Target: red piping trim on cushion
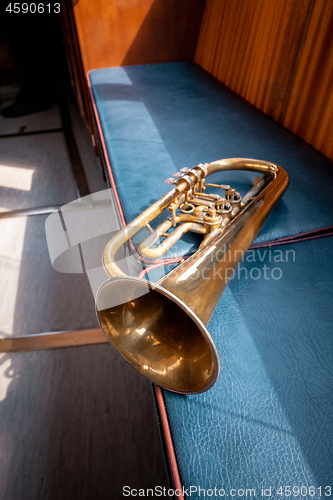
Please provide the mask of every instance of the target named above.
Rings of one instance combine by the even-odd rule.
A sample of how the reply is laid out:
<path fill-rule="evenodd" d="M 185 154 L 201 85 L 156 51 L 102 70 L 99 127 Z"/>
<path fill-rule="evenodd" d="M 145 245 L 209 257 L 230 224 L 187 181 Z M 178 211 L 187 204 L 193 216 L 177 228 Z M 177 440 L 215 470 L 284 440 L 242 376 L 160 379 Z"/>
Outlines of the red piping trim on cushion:
<path fill-rule="evenodd" d="M 172 472 L 175 489 L 180 490 L 180 495 L 177 495 L 177 498 L 184 500 L 182 492 L 182 486 L 179 473 L 178 467 L 173 444 L 166 410 L 162 392 L 161 388 L 157 386 L 154 386 L 155 388 L 156 399 L 158 404 L 160 413 L 161 421 L 163 429 L 165 441 L 168 452 L 170 465 Z"/>
<path fill-rule="evenodd" d="M 305 241 L 324 237 L 333 235 L 333 226 L 329 226 L 321 228 L 315 230 L 309 231 L 302 233 L 265 242 L 251 245 L 248 249 L 255 249 L 283 245 Z"/>
<path fill-rule="evenodd" d="M 121 204 L 117 191 L 115 181 L 113 175 L 111 166 L 108 155 L 101 124 L 98 113 L 94 98 L 93 92 L 90 81 L 89 74 L 87 76 L 88 82 L 88 86 L 92 104 L 95 118 L 101 142 L 102 149 L 105 163 L 107 168 L 110 180 L 111 188 L 113 189 L 116 203 L 118 208 L 122 224 L 126 227 L 126 223 Z"/>
<path fill-rule="evenodd" d="M 162 392 L 159 387 L 154 385 L 155 389 L 156 397 L 159 409 L 163 431 L 164 433 L 165 441 L 175 488 L 180 490 L 181 494 L 177 497 L 181 500 L 184 500 L 178 467 L 173 444 L 167 415 Z M 104 158 L 110 178 L 110 183 L 114 193 L 115 199 L 120 216 L 123 225 L 126 226 L 126 222 L 118 194 L 112 171 L 111 165 L 108 157 L 107 150 L 100 121 L 99 118 L 90 81 L 89 74 L 87 75 L 88 85 L 94 113 L 102 146 Z M 182 258 L 171 258 L 159 263 L 162 265 L 177 262 Z"/>

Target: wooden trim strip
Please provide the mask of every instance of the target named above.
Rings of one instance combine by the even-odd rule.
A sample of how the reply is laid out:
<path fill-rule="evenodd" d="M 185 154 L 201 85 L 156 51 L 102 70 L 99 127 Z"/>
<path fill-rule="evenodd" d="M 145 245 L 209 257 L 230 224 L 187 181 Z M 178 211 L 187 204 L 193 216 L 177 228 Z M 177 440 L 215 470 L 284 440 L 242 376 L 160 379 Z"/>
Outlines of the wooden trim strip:
<path fill-rule="evenodd" d="M 54 211 L 58 211 L 63 205 L 54 205 L 50 206 L 38 207 L 22 209 L 0 212 L 0 219 L 10 218 L 17 217 L 33 216 L 38 215 L 43 215 L 53 213 Z"/>
<path fill-rule="evenodd" d="M 69 347 L 107 343 L 108 341 L 101 328 L 95 328 L 97 329 L 92 329 L 72 331 L 51 332 L 12 337 L 0 338 L 0 352 L 18 352 L 39 350 L 56 348 Z"/>

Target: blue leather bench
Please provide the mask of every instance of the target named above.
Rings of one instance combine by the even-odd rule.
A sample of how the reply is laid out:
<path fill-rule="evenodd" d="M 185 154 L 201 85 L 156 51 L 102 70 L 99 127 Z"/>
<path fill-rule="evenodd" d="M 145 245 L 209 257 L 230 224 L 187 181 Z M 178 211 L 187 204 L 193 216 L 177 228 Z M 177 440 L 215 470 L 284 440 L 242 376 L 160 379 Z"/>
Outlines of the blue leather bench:
<path fill-rule="evenodd" d="M 268 219 L 225 292 L 210 322 L 209 329 L 221 358 L 221 374 L 215 386 L 206 393 L 188 396 L 162 391 L 181 483 L 191 498 L 203 498 L 204 493 L 212 498 L 253 496 L 254 489 L 256 497 L 268 496 L 284 499 L 290 490 L 293 498 L 332 498 L 333 476 L 333 342 L 332 328 L 333 270 L 331 263 L 333 236 L 333 163 L 190 63 L 162 64 L 101 69 L 89 72 L 89 84 L 109 181 L 116 193 L 124 223 L 128 223 L 171 188 L 162 182 L 180 168 L 228 157 L 258 158 L 282 165 L 290 175 L 290 186 Z M 221 183 L 230 183 L 241 191 L 254 177 L 247 172 L 234 172 L 214 177 Z M 188 236 L 173 248 L 167 256 L 186 255 L 195 249 L 199 239 Z"/>

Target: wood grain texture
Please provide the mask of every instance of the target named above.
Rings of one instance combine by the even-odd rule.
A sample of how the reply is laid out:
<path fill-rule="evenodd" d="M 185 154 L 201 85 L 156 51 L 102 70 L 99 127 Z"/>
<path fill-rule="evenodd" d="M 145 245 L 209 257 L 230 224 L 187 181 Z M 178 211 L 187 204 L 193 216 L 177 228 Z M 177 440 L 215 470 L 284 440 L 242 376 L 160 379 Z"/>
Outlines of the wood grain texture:
<path fill-rule="evenodd" d="M 86 72 L 92 69 L 113 66 L 153 63 L 183 60 L 193 60 L 204 8 L 205 0 L 141 0 L 93 0 L 81 0 L 74 8 L 74 12 L 84 68 Z"/>
<path fill-rule="evenodd" d="M 88 91 L 81 56 L 80 47 L 77 34 L 74 15 L 71 0 L 62 0 L 61 19 L 63 38 L 66 53 L 67 63 L 71 80 L 71 84 L 75 94 L 82 118 L 83 118 L 89 130 L 92 130 L 94 122 L 91 110 Z"/>
<path fill-rule="evenodd" d="M 6 219 L 0 221 L 1 240 L 0 245 L 0 294 L 2 299 L 0 303 L 0 336 L 5 337 L 21 336 L 43 332 L 94 329 L 99 327 L 95 311 L 94 297 L 86 274 L 77 274 L 61 273 L 52 268 L 45 235 L 45 222 L 47 215 Z M 45 190 L 47 195 L 49 187 L 38 178 Z M 56 164 L 55 171 L 60 170 Z M 20 192 L 20 200 L 24 199 Z M 49 174 L 47 169 L 44 175 Z M 74 193 L 72 199 L 76 198 Z"/>
<path fill-rule="evenodd" d="M 290 97 L 282 124 L 330 158 L 333 159 L 333 3 L 325 0 L 316 0 L 311 17 L 305 40 L 303 45 L 295 78 L 291 88 Z"/>
<path fill-rule="evenodd" d="M 1 422 L 0 499 L 7 500 L 116 500 L 123 498 L 122 489 L 125 484 L 135 488 L 152 488 L 157 485 L 168 487 L 167 482 L 150 383 L 135 372 L 108 344 L 20 353 L 9 353 L 0 355 L 0 414 Z"/>
<path fill-rule="evenodd" d="M 196 53 L 195 61 L 220 81 L 277 121 L 285 126 L 317 149 L 333 159 L 333 90 L 332 83 L 333 71 L 333 4 L 324 0 L 249 0 L 245 3 L 241 0 L 208 0 L 204 16 Z"/>
<path fill-rule="evenodd" d="M 293 75 L 294 68 L 297 61 L 304 28 L 306 24 L 312 0 L 250 0 L 246 2 L 239 0 L 234 1 L 226 0 L 209 0 L 206 10 L 195 59 L 197 63 L 226 85 L 257 107 L 277 120 L 281 118 Z"/>
<path fill-rule="evenodd" d="M 67 347 L 97 344 L 102 343 L 108 343 L 107 339 L 100 327 L 95 329 L 81 330 L 73 331 L 44 333 L 21 336 L 16 336 L 4 338 L 0 338 L 0 352 L 15 352 Z"/>

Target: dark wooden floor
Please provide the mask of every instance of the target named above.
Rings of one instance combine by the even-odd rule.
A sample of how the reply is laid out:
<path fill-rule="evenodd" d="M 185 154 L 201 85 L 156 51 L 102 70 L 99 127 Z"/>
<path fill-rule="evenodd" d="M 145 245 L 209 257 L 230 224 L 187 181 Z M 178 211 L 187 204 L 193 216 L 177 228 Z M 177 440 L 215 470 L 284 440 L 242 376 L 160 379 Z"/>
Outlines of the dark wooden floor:
<path fill-rule="evenodd" d="M 134 488 L 152 488 L 156 485 L 167 486 L 156 418 L 153 405 L 150 383 L 138 375 L 107 345 L 101 345 L 2 355 L 1 393 L 4 398 L 0 403 L 1 439 L 0 498 L 4 500 L 35 500 L 39 499 L 56 500 L 98 500 L 122 498 L 122 486 L 128 485 Z"/>
<path fill-rule="evenodd" d="M 107 344 L 92 346 L 76 347 L 30 352 L 0 354 L 0 500 L 117 500 L 122 498 L 122 488 L 126 485 L 137 488 L 168 486 L 150 383 L 134 372 Z M 3 337 L 58 330 L 91 328 L 97 326 L 93 295 L 86 276 L 57 273 L 52 268 L 46 247 L 44 226 L 46 216 L 2 220 L 0 245 L 0 331 Z M 30 191 L 0 184 L 0 209 L 11 210 L 38 204 L 65 203 L 76 197 L 65 141 L 59 142 L 59 135 L 45 134 L 37 137 L 17 137 L 0 140 L 0 162 L 12 168 L 34 169 Z M 75 136 L 92 193 L 106 188 L 87 134 L 76 111 L 72 109 Z M 0 117 L 0 131 L 12 133 L 25 126 L 28 131 L 40 124 L 47 128 L 57 122 L 57 108 L 43 113 L 43 119 L 38 121 L 38 115 L 31 115 L 31 124 L 29 129 L 29 117 L 6 122 Z M 65 187 L 54 192 L 54 185 Z M 54 149 L 58 159 L 55 164 Z"/>

